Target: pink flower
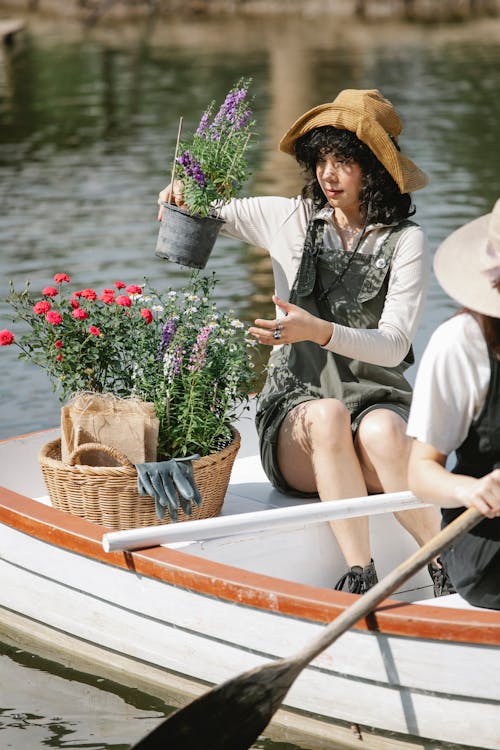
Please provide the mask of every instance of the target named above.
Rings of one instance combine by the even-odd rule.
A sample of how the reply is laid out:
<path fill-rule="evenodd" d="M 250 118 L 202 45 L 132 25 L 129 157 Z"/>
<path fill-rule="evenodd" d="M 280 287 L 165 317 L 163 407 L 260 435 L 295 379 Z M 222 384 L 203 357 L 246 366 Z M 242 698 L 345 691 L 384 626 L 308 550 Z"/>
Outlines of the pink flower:
<path fill-rule="evenodd" d="M 121 295 L 117 297 L 115 301 L 118 305 L 126 307 L 130 307 L 132 305 L 132 301 L 131 300 L 128 296 L 124 295 Z"/>
<path fill-rule="evenodd" d="M 55 274 L 54 279 L 55 283 L 70 282 L 70 278 L 67 274 L 63 273 L 57 273 L 59 274 Z"/>
<path fill-rule="evenodd" d="M 188 370 L 191 372 L 199 371 L 203 368 L 205 361 L 208 338 L 211 331 L 210 326 L 205 326 L 200 330 L 190 356 Z"/>
<path fill-rule="evenodd" d="M 15 341 L 14 336 L 9 330 L 5 329 L 0 331 L 0 346 L 6 346 L 10 345 Z"/>
<path fill-rule="evenodd" d="M 72 317 L 73 317 L 78 320 L 83 320 L 89 317 L 86 311 L 81 308 L 77 308 L 72 311 Z"/>
<path fill-rule="evenodd" d="M 151 323 L 153 319 L 153 315 L 150 309 L 144 308 L 140 310 L 141 317 L 142 316 L 147 324 Z"/>
<path fill-rule="evenodd" d="M 48 323 L 52 324 L 53 325 L 57 325 L 61 324 L 63 319 L 61 314 L 52 310 L 48 312 L 47 313 L 45 317 Z"/>
<path fill-rule="evenodd" d="M 63 341 L 61 340 L 56 340 L 54 343 L 54 347 L 59 349 L 63 347 Z"/>
<path fill-rule="evenodd" d="M 38 315 L 47 313 L 51 308 L 50 304 L 47 300 L 43 300 L 38 302 L 33 306 L 33 311 Z"/>
<path fill-rule="evenodd" d="M 129 294 L 142 294 L 142 289 L 140 286 L 136 285 L 130 285 L 126 287 L 126 292 Z"/>
<path fill-rule="evenodd" d="M 99 328 L 95 326 L 91 325 L 88 330 L 90 334 L 96 336 L 100 336 L 101 334 L 101 332 Z"/>
<path fill-rule="evenodd" d="M 115 291 L 112 289 L 104 289 L 99 298 L 102 301 L 107 304 L 111 304 L 114 300 Z"/>
<path fill-rule="evenodd" d="M 120 289 L 124 289 L 126 286 L 126 284 L 121 281 L 115 281 L 114 284 L 115 288 Z"/>
<path fill-rule="evenodd" d="M 42 291 L 42 294 L 46 296 L 54 297 L 58 294 L 58 290 L 54 287 L 50 286 L 46 286 Z"/>
<path fill-rule="evenodd" d="M 80 295 L 90 301 L 94 301 L 97 297 L 97 293 L 92 289 L 83 289 Z"/>

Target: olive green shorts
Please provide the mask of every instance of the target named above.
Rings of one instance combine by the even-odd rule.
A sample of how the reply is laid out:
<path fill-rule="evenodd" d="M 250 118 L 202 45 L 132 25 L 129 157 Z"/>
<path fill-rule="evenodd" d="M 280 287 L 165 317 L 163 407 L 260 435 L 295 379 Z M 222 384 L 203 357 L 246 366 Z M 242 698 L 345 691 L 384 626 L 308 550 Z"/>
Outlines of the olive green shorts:
<path fill-rule="evenodd" d="M 281 473 L 278 463 L 277 452 L 278 435 L 283 421 L 289 411 L 281 414 L 274 409 L 263 413 L 257 413 L 257 429 L 259 434 L 260 454 L 262 465 L 269 480 L 276 489 L 286 494 L 299 497 L 315 497 L 318 493 L 306 493 L 296 490 L 288 485 Z M 363 408 L 358 412 L 353 412 L 351 416 L 351 426 L 354 439 L 362 419 L 371 411 L 378 409 L 387 409 L 395 412 L 401 416 L 403 420 L 407 423 L 409 412 L 409 407 L 398 403 L 383 402 L 372 404 Z M 304 395 L 292 408 L 306 401 L 312 400 Z"/>

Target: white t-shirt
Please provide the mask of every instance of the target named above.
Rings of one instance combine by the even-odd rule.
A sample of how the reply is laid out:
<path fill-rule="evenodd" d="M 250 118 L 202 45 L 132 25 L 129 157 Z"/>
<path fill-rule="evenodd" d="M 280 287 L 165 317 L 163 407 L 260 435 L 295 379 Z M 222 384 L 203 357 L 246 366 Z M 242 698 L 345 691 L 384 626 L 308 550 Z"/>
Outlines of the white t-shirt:
<path fill-rule="evenodd" d="M 407 431 L 408 435 L 432 446 L 442 454 L 448 455 L 461 445 L 468 433 L 472 421 L 478 417 L 485 402 L 490 379 L 491 371 L 486 343 L 478 323 L 470 314 L 465 313 L 456 315 L 439 326 L 431 337 L 420 362 L 416 378 Z"/>
<path fill-rule="evenodd" d="M 332 337 L 324 348 L 350 358 L 387 367 L 397 366 L 406 356 L 419 324 L 425 302 L 429 276 L 429 257 L 427 241 L 421 227 L 409 227 L 400 237 L 392 258 L 387 296 L 377 329 L 357 329 L 335 324 Z M 277 297 L 287 301 L 301 261 L 306 230 L 313 211 L 312 201 L 300 198 L 257 197 L 234 200 L 222 208 L 221 216 L 226 222 L 221 233 L 267 250 L 271 257 Z M 359 252 L 377 255 L 390 230 L 389 226 L 379 224 L 368 227 Z M 325 234 L 325 246 L 342 246 L 333 219 L 333 210 L 327 207 L 318 214 L 327 219 Z M 283 314 L 277 310 L 277 317 Z"/>

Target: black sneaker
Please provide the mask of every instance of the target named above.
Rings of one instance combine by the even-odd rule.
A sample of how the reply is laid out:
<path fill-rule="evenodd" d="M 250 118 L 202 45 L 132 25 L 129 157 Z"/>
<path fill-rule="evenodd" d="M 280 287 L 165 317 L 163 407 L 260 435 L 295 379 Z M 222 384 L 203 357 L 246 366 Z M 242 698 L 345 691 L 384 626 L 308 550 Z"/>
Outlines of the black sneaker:
<path fill-rule="evenodd" d="M 437 558 L 438 565 L 433 562 L 428 565 L 428 570 L 433 582 L 434 597 L 437 597 L 457 593 L 449 577 L 445 566 L 441 558 Z"/>
<path fill-rule="evenodd" d="M 372 559 L 370 564 L 364 567 L 358 566 L 351 567 L 339 580 L 333 589 L 340 591 L 345 589 L 348 593 L 359 594 L 364 594 L 378 582 L 377 573 Z"/>

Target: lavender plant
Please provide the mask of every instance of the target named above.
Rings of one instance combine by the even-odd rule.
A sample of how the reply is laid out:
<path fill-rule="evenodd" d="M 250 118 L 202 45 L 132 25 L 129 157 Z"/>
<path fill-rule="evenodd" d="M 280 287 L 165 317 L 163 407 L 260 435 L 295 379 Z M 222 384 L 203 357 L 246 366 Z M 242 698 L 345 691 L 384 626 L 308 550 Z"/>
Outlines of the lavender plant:
<path fill-rule="evenodd" d="M 162 375 L 149 391 L 153 379 L 147 369 L 137 368 L 135 390 L 154 401 L 160 422 L 159 454 L 169 457 L 175 457 L 197 452 L 203 455 L 227 445 L 231 438 L 230 424 L 235 420 L 238 410 L 246 405 L 249 391 L 254 381 L 252 351 L 255 347 L 254 340 L 245 334 L 245 325 L 230 311 L 224 313 L 218 310 L 212 298 L 216 282 L 215 276 L 203 277 L 194 272 L 190 288 L 177 291 L 170 291 L 165 300 L 162 316 L 163 323 L 158 354 Z"/>
<path fill-rule="evenodd" d="M 190 142 L 181 141 L 179 145 L 180 152 L 176 164 L 176 177 L 184 182 L 184 200 L 191 213 L 203 216 L 216 215 L 219 208 L 238 194 L 248 174 L 247 150 L 254 132 L 255 120 L 252 119 L 252 100 L 247 93 L 252 79 L 241 78 L 231 89 L 216 113 L 214 100 L 205 111 Z"/>

